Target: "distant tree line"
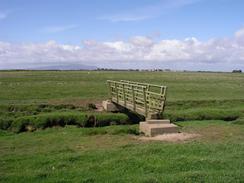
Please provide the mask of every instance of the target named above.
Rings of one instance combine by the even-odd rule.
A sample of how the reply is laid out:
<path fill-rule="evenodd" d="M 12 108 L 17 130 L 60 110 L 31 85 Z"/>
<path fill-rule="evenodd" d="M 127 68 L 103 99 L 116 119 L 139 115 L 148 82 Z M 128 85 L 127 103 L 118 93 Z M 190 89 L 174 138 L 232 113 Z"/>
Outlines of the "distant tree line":
<path fill-rule="evenodd" d="M 238 69 L 239 70 L 233 70 L 232 73 L 242 73 L 242 70 Z"/>
<path fill-rule="evenodd" d="M 106 68 L 98 68 L 95 70 L 102 71 L 145 71 L 156 72 L 160 72 L 164 71 L 169 72 L 172 70 L 168 69 L 120 69 Z"/>

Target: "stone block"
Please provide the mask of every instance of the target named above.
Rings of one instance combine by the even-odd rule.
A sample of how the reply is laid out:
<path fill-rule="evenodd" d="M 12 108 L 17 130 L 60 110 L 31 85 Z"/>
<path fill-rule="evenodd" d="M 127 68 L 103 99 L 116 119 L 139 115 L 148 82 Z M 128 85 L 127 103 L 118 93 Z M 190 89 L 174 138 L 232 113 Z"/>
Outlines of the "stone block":
<path fill-rule="evenodd" d="M 149 124 L 170 124 L 170 120 L 166 119 L 158 119 L 160 120 L 154 119 L 150 119 L 145 121 Z"/>
<path fill-rule="evenodd" d="M 119 110 L 115 104 L 108 100 L 105 101 L 104 102 L 103 100 L 102 105 L 104 109 L 105 110 L 109 112 L 114 112 L 119 111 Z"/>
<path fill-rule="evenodd" d="M 158 120 L 158 123 L 157 120 L 148 120 L 150 121 L 140 122 L 139 129 L 139 131 L 145 134 L 145 136 L 153 137 L 154 136 L 170 133 L 178 133 L 178 126 L 175 125 L 171 123 L 168 123 L 171 121 L 167 120 Z"/>

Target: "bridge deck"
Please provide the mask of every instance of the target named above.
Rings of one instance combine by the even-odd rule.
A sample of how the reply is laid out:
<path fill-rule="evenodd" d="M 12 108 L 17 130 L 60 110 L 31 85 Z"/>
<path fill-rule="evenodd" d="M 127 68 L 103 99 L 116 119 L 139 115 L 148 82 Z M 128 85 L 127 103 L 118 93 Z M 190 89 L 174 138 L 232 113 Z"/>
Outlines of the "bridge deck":
<path fill-rule="evenodd" d="M 111 101 L 128 109 L 138 113 L 145 116 L 146 117 L 150 114 L 159 114 L 163 113 L 166 97 L 166 86 L 155 85 L 151 84 L 143 83 L 136 82 L 123 80 L 119 81 L 115 81 L 107 80 L 108 84 L 110 96 Z"/>

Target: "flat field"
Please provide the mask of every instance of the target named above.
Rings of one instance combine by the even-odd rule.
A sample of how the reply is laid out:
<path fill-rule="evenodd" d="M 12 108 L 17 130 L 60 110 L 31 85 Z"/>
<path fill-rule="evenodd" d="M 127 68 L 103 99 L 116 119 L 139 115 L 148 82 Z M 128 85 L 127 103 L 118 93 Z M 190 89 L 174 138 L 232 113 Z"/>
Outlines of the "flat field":
<path fill-rule="evenodd" d="M 83 71 L 20 71 L 18 72 L 0 72 L 0 104 L 18 104 L 22 103 L 27 104 L 31 103 L 56 102 L 69 102 L 67 103 L 77 102 L 83 99 L 87 100 L 90 99 L 106 99 L 108 96 L 106 80 L 131 80 L 164 85 L 168 86 L 168 101 L 211 100 L 237 100 L 244 99 L 244 74 L 220 73 L 172 72 L 123 72 Z"/>
<path fill-rule="evenodd" d="M 50 115 L 71 114 L 90 111 L 86 107 L 86 103 L 97 103 L 108 97 L 107 93 L 106 80 L 110 79 L 115 80 L 125 79 L 158 84 L 168 85 L 167 103 L 165 116 L 180 126 L 182 132 L 198 134 L 196 138 L 183 141 L 170 142 L 160 141 L 149 141 L 141 140 L 138 134 L 138 125 L 122 125 L 94 128 L 78 128 L 72 125 L 67 125 L 63 127 L 55 127 L 33 132 L 15 133 L 10 130 L 0 130 L 0 182 L 143 182 L 244 182 L 244 74 L 220 73 L 166 72 L 128 72 L 80 71 L 5 71 L 0 73 L 0 123 L 5 124 L 5 120 L 13 121 L 20 118 Z"/>

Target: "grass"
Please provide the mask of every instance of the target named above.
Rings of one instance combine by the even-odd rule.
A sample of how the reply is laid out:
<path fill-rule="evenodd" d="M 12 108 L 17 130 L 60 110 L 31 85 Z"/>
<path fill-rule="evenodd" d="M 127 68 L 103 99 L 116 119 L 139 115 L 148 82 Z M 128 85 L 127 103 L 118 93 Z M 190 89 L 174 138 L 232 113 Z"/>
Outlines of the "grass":
<path fill-rule="evenodd" d="M 81 71 L 7 71 L 5 72 L 0 72 L 0 117 L 5 119 L 16 118 L 23 116 L 36 115 L 42 113 L 72 111 L 89 111 L 87 103 L 96 103 L 108 98 L 108 93 L 106 84 L 106 80 L 111 79 L 119 80 L 123 79 L 127 80 L 132 78 L 136 81 L 146 82 L 158 84 L 163 84 L 168 86 L 166 109 L 164 115 L 168 118 L 173 121 L 200 120 L 235 120 L 244 116 L 244 84 L 244 74 L 222 73 L 204 73 L 182 72 L 135 72 Z"/>
<path fill-rule="evenodd" d="M 244 74 L 222 73 L 160 72 L 147 72 L 63 71 L 5 71 L 0 73 L 0 128 L 10 130 L 0 130 L 0 182 L 146 182 L 244 182 L 244 162 L 243 158 L 244 146 L 244 78 Z M 200 134 L 198 138 L 181 143 L 157 142 L 148 142 L 139 140 L 138 125 L 123 125 L 94 128 L 77 128 L 77 123 L 81 121 L 85 124 L 90 121 L 88 116 L 94 116 L 94 104 L 108 98 L 107 94 L 106 79 L 120 80 L 132 78 L 137 81 L 168 85 L 167 103 L 164 117 L 169 118 L 181 127 L 181 131 Z M 129 119 L 124 115 L 108 113 L 96 116 L 97 121 L 106 122 Z M 24 130 L 31 124 L 36 131 L 15 134 L 10 129 L 17 123 L 24 124 Z M 45 127 L 52 127 L 41 130 Z"/>
<path fill-rule="evenodd" d="M 242 182 L 244 179 L 244 172 L 243 168 L 244 164 L 243 156 L 244 148 L 244 126 L 220 121 L 196 121 L 192 122 L 181 122 L 182 131 L 198 133 L 202 136 L 194 140 L 183 143 L 153 142 L 146 142 L 138 140 L 136 136 L 128 134 L 134 134 L 138 129 L 138 125 L 120 126 L 114 126 L 98 128 L 85 128 L 81 129 L 70 126 L 63 128 L 52 128 L 31 133 L 22 133 L 17 135 L 9 132 L 2 131 L 0 138 L 0 160 L 1 164 L 0 169 L 0 180 L 3 182 Z"/>
<path fill-rule="evenodd" d="M 46 113 L 37 115 L 20 117 L 15 119 L 14 119 L 9 128 L 14 132 L 20 133 L 18 132 L 29 131 L 27 130 L 33 131 L 37 129 L 44 129 L 49 127 L 58 126 L 75 125 L 81 127 L 96 127 L 107 126 L 111 124 L 109 123 L 120 124 L 124 124 L 128 123 L 128 116 L 124 114 L 118 113 L 119 114 L 111 113 L 91 113 L 71 112 L 55 112 L 51 113 Z"/>
<path fill-rule="evenodd" d="M 99 100 L 108 98 L 106 83 L 106 80 L 110 79 L 115 80 L 132 80 L 157 84 L 162 84 L 168 86 L 168 101 L 174 101 L 219 100 L 223 100 L 244 99 L 243 93 L 244 91 L 244 74 L 220 73 L 200 73 L 178 72 L 116 72 L 94 71 L 90 72 L 84 71 L 32 71 L 17 71 L 12 72 L 0 72 L 0 100 L 1 104 L 15 104 L 46 103 L 72 103 L 77 104 L 82 103 L 84 99 L 86 100 L 90 99 Z"/>
<path fill-rule="evenodd" d="M 17 133 L 27 131 L 34 131 L 37 129 L 44 129 L 49 127 L 58 126 L 75 125 L 79 127 L 98 127 L 107 126 L 113 124 L 129 124 L 129 118 L 126 114 L 120 113 L 93 112 L 93 113 L 89 112 L 83 113 L 85 112 L 71 111 L 63 111 L 61 112 L 51 112 L 38 114 L 34 115 L 17 117 L 17 118 L 8 119 L 0 118 L 0 129 L 5 130 L 10 130 Z"/>

